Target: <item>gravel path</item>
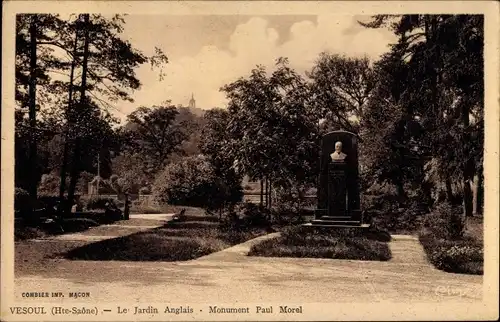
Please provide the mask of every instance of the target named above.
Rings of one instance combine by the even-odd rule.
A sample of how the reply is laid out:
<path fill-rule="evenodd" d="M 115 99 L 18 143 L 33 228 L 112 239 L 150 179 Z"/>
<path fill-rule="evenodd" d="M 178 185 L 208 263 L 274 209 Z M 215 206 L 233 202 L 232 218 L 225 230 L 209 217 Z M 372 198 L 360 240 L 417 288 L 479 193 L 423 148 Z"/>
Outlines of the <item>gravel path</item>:
<path fill-rule="evenodd" d="M 91 293 L 92 300 L 118 302 L 138 301 L 142 302 L 155 301 L 182 303 L 206 303 L 207 299 L 220 303 L 249 302 L 278 302 L 286 299 L 290 302 L 342 303 L 355 302 L 447 302 L 468 302 L 482 299 L 482 276 L 445 273 L 434 268 L 426 261 L 424 251 L 414 236 L 395 236 L 390 243 L 394 258 L 387 262 L 319 259 L 245 257 L 252 244 L 277 235 L 271 234 L 192 261 L 182 262 L 107 262 L 57 260 L 50 269 L 36 274 L 22 273 L 16 280 L 16 295 L 19 301 L 21 292 L 40 289 L 57 292 L 62 290 L 73 289 Z"/>

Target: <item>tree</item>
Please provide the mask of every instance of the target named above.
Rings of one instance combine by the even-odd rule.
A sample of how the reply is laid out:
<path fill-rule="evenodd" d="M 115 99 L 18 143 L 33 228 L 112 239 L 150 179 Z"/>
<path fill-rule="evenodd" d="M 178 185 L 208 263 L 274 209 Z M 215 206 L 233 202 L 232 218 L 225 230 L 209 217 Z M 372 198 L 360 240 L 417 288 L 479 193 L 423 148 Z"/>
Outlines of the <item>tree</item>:
<path fill-rule="evenodd" d="M 340 128 L 356 133 L 358 132 L 359 122 L 363 115 L 363 111 L 372 90 L 374 81 L 373 72 L 368 59 L 351 58 L 334 54 L 330 54 L 325 52 L 320 55 L 311 71 L 307 74 L 312 81 L 311 88 L 311 101 L 315 104 L 315 109 L 335 127 Z"/>
<path fill-rule="evenodd" d="M 363 141 L 361 145 L 362 153 L 362 158 L 361 162 L 368 171 L 364 173 L 371 183 L 376 183 L 391 182 L 396 188 L 400 203 L 404 202 L 408 196 L 405 190 L 405 184 L 417 185 L 423 182 L 423 162 L 422 147 L 420 143 L 422 131 L 416 115 L 404 102 L 404 97 L 407 90 L 408 67 L 403 58 L 404 53 L 401 49 L 406 43 L 394 44 L 391 51 L 383 56 L 375 65 L 373 69 L 375 81 L 361 121 L 360 132 Z"/>
<path fill-rule="evenodd" d="M 124 181 L 123 185 L 125 190 L 132 194 L 138 194 L 141 188 L 150 186 L 154 181 L 154 176 L 147 172 L 145 172 L 144 161 L 141 154 L 137 153 L 132 154 L 130 151 L 119 153 L 112 161 L 112 173 L 120 173 L 120 178 Z"/>
<path fill-rule="evenodd" d="M 227 129 L 229 140 L 227 145 L 221 152 L 235 157 L 234 165 L 238 172 L 247 175 L 252 179 L 270 180 L 270 187 L 276 186 L 288 189 L 296 188 L 298 182 L 313 182 L 315 177 L 312 173 L 316 167 L 318 147 L 317 122 L 316 115 L 309 105 L 309 94 L 308 87 L 304 79 L 288 66 L 288 61 L 283 58 L 277 60 L 275 71 L 268 77 L 264 68 L 260 67 L 253 69 L 249 77 L 240 79 L 222 88 L 229 100 L 228 110 L 229 118 Z"/>
<path fill-rule="evenodd" d="M 241 186 L 236 190 L 237 183 L 233 183 L 230 188 L 219 176 L 218 178 L 212 166 L 204 156 L 193 156 L 184 158 L 181 162 L 176 163 L 172 163 L 166 166 L 163 172 L 158 175 L 153 187 L 153 193 L 157 199 L 164 203 L 205 208 L 209 212 L 216 210 L 221 211 L 226 205 L 235 203 L 241 200 L 242 196 Z M 239 191 L 239 193 L 234 192 Z"/>
<path fill-rule="evenodd" d="M 91 114 L 87 108 L 86 92 L 87 88 L 87 77 L 89 53 L 90 33 L 90 14 L 83 14 L 83 25 L 82 27 L 84 35 L 84 40 L 82 58 L 82 71 L 80 91 L 80 98 L 78 103 L 79 117 L 83 114 Z M 71 171 L 71 179 L 68 191 L 68 211 L 74 197 L 76 187 L 81 169 L 81 160 L 83 148 L 82 139 L 77 131 L 74 144 L 73 159 L 73 165 Z M 71 125 L 76 127 L 75 120 L 74 119 L 70 121 Z"/>
<path fill-rule="evenodd" d="M 236 200 L 241 199 L 241 186 L 242 178 L 241 174 L 236 172 L 233 166 L 235 162 L 235 156 L 224 152 L 231 139 L 227 130 L 227 126 L 230 118 L 229 111 L 221 109 L 213 109 L 206 112 L 204 119 L 204 125 L 202 129 L 201 134 L 199 149 L 211 164 L 215 176 L 219 178 L 224 186 L 228 189 L 227 195 L 228 200 Z"/>
<path fill-rule="evenodd" d="M 141 107 L 128 116 L 128 122 L 124 133 L 127 138 L 128 149 L 140 153 L 145 160 L 150 172 L 155 172 L 159 169 L 162 169 L 167 163 L 167 157 L 174 152 L 179 152 L 181 147 L 181 143 L 189 137 L 186 133 L 181 124 L 175 124 L 178 112 L 174 106 L 170 105 L 165 106 Z"/>
<path fill-rule="evenodd" d="M 235 157 L 235 166 L 238 172 L 249 175 L 252 180 L 258 179 L 262 180 L 270 171 L 269 161 L 274 157 L 271 154 L 276 146 L 276 138 L 268 134 L 269 126 L 269 119 L 275 116 L 273 109 L 272 103 L 277 94 L 270 85 L 265 70 L 261 65 L 251 71 L 251 75 L 246 79 L 242 78 L 222 88 L 229 100 L 228 106 L 228 110 L 231 116 L 227 128 L 231 140 L 225 149 L 220 152 L 229 154 Z"/>
<path fill-rule="evenodd" d="M 36 15 L 32 15 L 29 29 L 30 37 L 30 68 L 29 91 L 29 112 L 30 128 L 33 129 L 36 127 L 36 82 L 37 74 L 36 76 L 37 62 L 37 19 Z M 31 176 L 33 181 L 30 186 L 30 196 L 34 199 L 36 199 L 37 193 L 36 187 L 37 177 L 37 161 L 36 163 L 37 155 L 37 146 L 34 132 L 33 130 L 30 139 L 30 147 L 29 149 L 30 153 L 29 157 L 30 161 Z"/>
<path fill-rule="evenodd" d="M 278 59 L 276 69 L 271 76 L 270 82 L 280 94 L 274 104 L 275 118 L 268 121 L 269 129 L 274 129 L 272 134 L 276 141 L 275 157 L 271 166 L 273 183 L 278 187 L 286 189 L 298 189 L 303 186 L 314 184 L 316 180 L 316 175 L 319 168 L 318 159 L 320 139 L 317 124 L 319 120 L 317 106 L 314 105 L 314 99 L 311 94 L 313 90 L 299 74 L 288 65 L 288 59 Z M 300 196 L 304 191 L 299 191 Z"/>
<path fill-rule="evenodd" d="M 134 69 L 143 63 L 150 63 L 152 67 L 160 67 L 169 61 L 158 48 L 153 56 L 148 57 L 132 47 L 130 43 L 120 38 L 123 28 L 124 19 L 118 15 L 111 18 L 91 14 L 72 15 L 66 21 L 55 15 L 38 14 L 17 16 L 16 63 L 16 97 L 20 110 L 30 106 L 30 125 L 23 123 L 23 117 L 17 118 L 16 126 L 29 126 L 28 141 L 34 143 L 33 134 L 40 132 L 59 137 L 63 149 L 60 168 L 61 177 L 60 196 L 64 196 L 66 185 L 66 173 L 69 168 L 71 176 L 68 198 L 73 198 L 80 172 L 94 167 L 96 158 L 106 155 L 113 143 L 111 126 L 114 120 L 108 112 L 100 112 L 113 106 L 108 102 L 122 99 L 131 100 L 129 89 L 137 89 L 141 85 L 135 74 Z M 46 117 L 42 114 L 47 114 L 53 119 L 58 119 L 57 128 L 34 128 L 35 122 L 40 123 L 38 116 Z M 40 164 L 37 146 L 31 144 L 29 160 Z M 32 175 L 35 186 L 41 174 L 47 170 L 31 166 L 37 175 Z M 34 84 L 40 88 L 36 92 Z M 160 79 L 164 75 L 160 70 Z"/>
<path fill-rule="evenodd" d="M 28 182 L 25 186 L 34 200 L 37 195 L 37 186 L 42 170 L 38 159 L 38 140 L 40 136 L 40 131 L 37 127 L 38 119 L 37 114 L 42 104 L 51 101 L 45 92 L 50 91 L 51 79 L 49 75 L 50 70 L 61 68 L 61 64 L 51 51 L 42 48 L 41 43 L 49 38 L 49 34 L 59 34 L 58 28 L 63 22 L 55 15 L 24 14 L 16 16 L 16 89 L 15 96 L 18 108 L 16 119 L 16 126 L 23 126 L 27 128 L 25 139 L 29 142 L 27 147 L 28 155 L 28 164 L 23 164 L 22 158 L 17 165 L 26 169 Z M 26 108 L 28 108 L 29 120 L 28 125 L 22 122 Z M 37 92 L 37 86 L 42 88 Z"/>
<path fill-rule="evenodd" d="M 221 172 L 231 169 L 235 159 L 234 155 L 228 154 L 222 152 L 225 146 L 229 143 L 230 137 L 229 133 L 227 131 L 227 127 L 230 119 L 230 115 L 228 111 L 223 109 L 212 109 L 207 111 L 204 117 L 205 121 L 205 125 L 202 129 L 201 133 L 202 133 L 199 147 L 203 155 L 207 156 L 216 169 L 220 169 Z"/>
<path fill-rule="evenodd" d="M 447 177 L 446 186 L 451 187 L 449 180 L 460 181 L 463 188 L 463 196 L 464 214 L 468 216 L 472 215 L 472 195 L 470 184 L 475 174 L 482 170 L 483 121 L 482 117 L 484 108 L 483 95 L 483 17 L 474 15 L 405 15 L 401 16 L 379 16 L 365 26 L 377 28 L 387 24 L 400 38 L 399 49 L 408 68 L 406 87 L 402 101 L 408 116 L 417 116 L 423 132 L 420 141 L 422 151 L 435 160 L 433 164 L 439 168 L 440 177 Z"/>
<path fill-rule="evenodd" d="M 102 99 L 115 100 L 122 99 L 131 100 L 127 89 L 139 89 L 140 83 L 135 75 L 134 68 L 149 61 L 154 66 L 167 62 L 166 58 L 157 48 L 156 55 L 147 57 L 133 48 L 130 43 L 121 39 L 120 34 L 123 30 L 122 25 L 124 21 L 119 15 L 109 19 L 96 15 L 85 14 L 74 21 L 75 44 L 80 37 L 83 41 L 83 48 L 75 55 L 64 46 L 53 42 L 48 44 L 58 46 L 68 53 L 81 71 L 81 82 L 73 84 L 79 91 L 78 103 L 68 102 L 68 118 L 69 140 L 73 146 L 71 180 L 67 198 L 72 198 L 83 165 L 81 161 L 85 157 L 91 157 L 92 149 L 83 150 L 82 146 L 93 146 L 100 152 L 105 144 L 100 138 L 109 137 L 100 135 L 103 130 L 110 132 L 110 127 L 106 127 L 104 123 L 109 124 L 112 119 L 109 114 L 102 116 L 96 102 L 103 103 L 107 108 L 109 104 Z M 104 125 L 104 128 L 89 128 L 88 124 Z M 81 124 L 82 119 L 86 121 L 85 125 Z M 69 92 L 73 91 L 70 85 Z"/>
<path fill-rule="evenodd" d="M 178 127 L 181 132 L 183 132 L 186 138 L 180 145 L 178 151 L 169 155 L 168 162 L 175 162 L 186 156 L 193 156 L 201 153 L 199 146 L 202 136 L 202 129 L 204 125 L 204 119 L 200 112 L 189 107 L 177 106 L 176 110 L 178 113 L 172 126 Z"/>

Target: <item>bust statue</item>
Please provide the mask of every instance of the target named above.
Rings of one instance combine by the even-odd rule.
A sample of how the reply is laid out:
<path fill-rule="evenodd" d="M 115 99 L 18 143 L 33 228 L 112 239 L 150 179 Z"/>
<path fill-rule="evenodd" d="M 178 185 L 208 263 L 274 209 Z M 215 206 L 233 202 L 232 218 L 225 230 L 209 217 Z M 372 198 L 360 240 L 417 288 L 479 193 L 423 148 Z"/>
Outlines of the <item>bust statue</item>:
<path fill-rule="evenodd" d="M 334 162 L 343 162 L 347 156 L 346 154 L 342 152 L 342 141 L 341 143 L 340 141 L 335 143 L 335 150 L 334 152 L 330 154 L 331 160 Z"/>

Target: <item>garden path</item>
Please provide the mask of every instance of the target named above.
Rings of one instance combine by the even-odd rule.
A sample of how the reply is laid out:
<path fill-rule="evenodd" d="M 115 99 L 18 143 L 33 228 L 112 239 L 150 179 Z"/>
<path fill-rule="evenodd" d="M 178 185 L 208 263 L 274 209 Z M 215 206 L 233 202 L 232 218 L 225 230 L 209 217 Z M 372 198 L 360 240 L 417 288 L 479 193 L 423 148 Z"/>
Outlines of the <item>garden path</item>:
<path fill-rule="evenodd" d="M 139 232 L 161 227 L 175 215 L 173 214 L 130 214 L 130 220 L 123 220 L 113 224 L 102 225 L 90 228 L 82 232 L 48 236 L 46 237 L 33 240 L 35 242 L 55 241 L 59 240 L 68 241 L 87 241 L 90 243 L 130 235 Z"/>
<path fill-rule="evenodd" d="M 24 273 L 16 278 L 16 299 L 22 300 L 22 291 L 41 289 L 55 292 L 70 289 L 91 292 L 91 301 L 161 303 L 211 303 L 215 305 L 226 303 L 282 303 L 286 299 L 287 303 L 304 303 L 304 301 L 318 303 L 368 303 L 433 303 L 437 305 L 446 302 L 463 303 L 462 308 L 482 300 L 483 276 L 446 273 L 435 269 L 427 262 L 417 239 L 412 236 L 397 236 L 389 243 L 395 257 L 388 262 L 297 258 L 270 258 L 245 256 L 252 244 L 277 235 L 268 235 L 198 259 L 184 262 L 150 262 L 82 261 L 59 260 L 48 270 L 34 274 Z M 61 301 L 48 297 L 47 301 Z"/>

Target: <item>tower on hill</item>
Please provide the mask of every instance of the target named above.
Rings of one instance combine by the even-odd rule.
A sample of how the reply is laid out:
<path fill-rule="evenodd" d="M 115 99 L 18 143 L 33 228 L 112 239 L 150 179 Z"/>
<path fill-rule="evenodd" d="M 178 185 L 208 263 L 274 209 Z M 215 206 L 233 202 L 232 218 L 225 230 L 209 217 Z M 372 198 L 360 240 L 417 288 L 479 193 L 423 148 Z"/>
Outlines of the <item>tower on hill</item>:
<path fill-rule="evenodd" d="M 189 102 L 189 108 L 193 108 L 192 109 L 196 108 L 196 102 L 194 98 L 194 94 L 192 94 L 192 96 Z"/>

